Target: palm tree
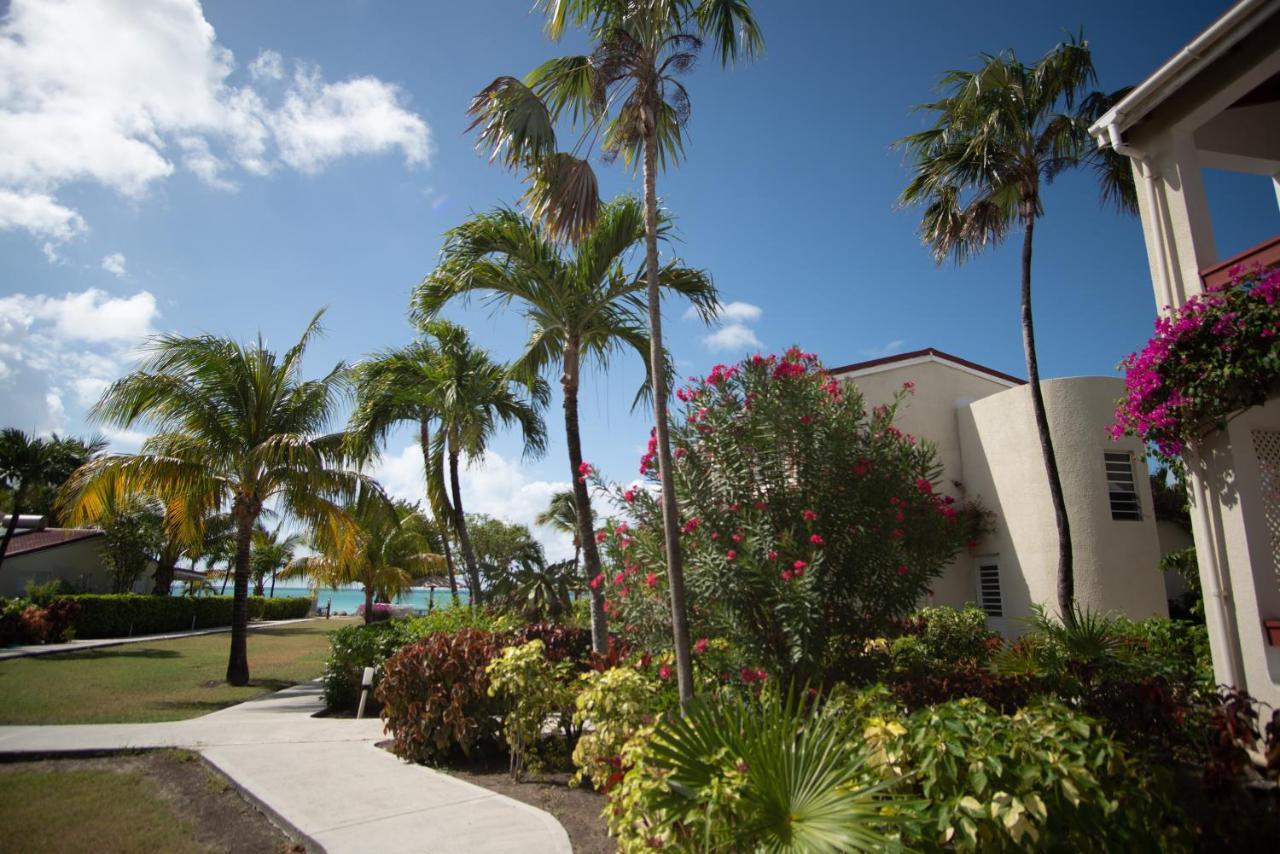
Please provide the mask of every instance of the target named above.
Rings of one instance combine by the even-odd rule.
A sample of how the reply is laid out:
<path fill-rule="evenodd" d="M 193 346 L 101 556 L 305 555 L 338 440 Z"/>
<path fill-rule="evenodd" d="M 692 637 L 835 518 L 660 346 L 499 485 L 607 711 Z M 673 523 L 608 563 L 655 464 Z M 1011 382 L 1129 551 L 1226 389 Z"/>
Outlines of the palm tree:
<path fill-rule="evenodd" d="M 417 288 L 412 301 L 416 318 L 435 318 L 452 299 L 486 294 L 497 307 L 519 301 L 532 331 L 524 351 L 512 368 L 523 377 L 560 373 L 572 490 L 575 548 L 584 551 L 586 577 L 593 578 L 601 571 L 588 488 L 582 474 L 583 456 L 579 425 L 579 385 L 584 362 L 606 368 L 618 349 L 632 349 L 643 357 L 649 356 L 650 344 L 644 320 L 646 281 L 642 271 L 627 272 L 623 263 L 645 237 L 644 212 L 639 200 L 625 195 L 604 206 L 595 224 L 571 254 L 549 239 L 540 225 L 512 209 L 500 209 L 473 218 L 447 233 L 442 262 Z M 706 318 L 716 308 L 716 293 L 708 275 L 673 262 L 663 267 L 659 276 L 665 289 L 688 297 Z M 592 646 L 600 653 L 607 651 L 607 626 L 602 593 L 592 590 Z"/>
<path fill-rule="evenodd" d="M 271 531 L 259 523 L 254 529 L 251 562 L 255 596 L 264 596 L 265 578 L 270 575 L 271 581 L 270 596 L 273 597 L 277 574 L 293 560 L 297 549 L 303 542 L 302 536 L 296 533 L 290 534 L 282 534 L 283 522 L 279 522 Z"/>
<path fill-rule="evenodd" d="M 1103 200 L 1129 213 L 1136 209 L 1131 172 L 1114 161 L 1121 156 L 1091 146 L 1087 129 L 1092 120 L 1125 93 L 1088 93 L 1096 78 L 1087 42 L 1074 38 L 1060 44 L 1032 65 L 1024 65 L 1012 51 L 983 56 L 980 69 L 948 72 L 941 81 L 942 99 L 921 107 L 935 115 L 932 127 L 897 141 L 913 160 L 913 175 L 899 202 L 925 206 L 919 233 L 939 264 L 951 257 L 958 265 L 982 249 L 999 244 L 1016 221 L 1022 225 L 1021 288 L 1021 327 L 1033 410 L 1053 505 L 1059 542 L 1058 605 L 1064 620 L 1074 615 L 1074 582 L 1069 522 L 1043 398 L 1036 354 L 1031 299 L 1032 246 L 1035 223 L 1045 213 L 1040 188 L 1064 171 L 1087 163 L 1099 173 Z"/>
<path fill-rule="evenodd" d="M 471 462 L 482 457 L 499 426 L 517 426 L 521 429 L 525 456 L 543 453 L 546 441 L 545 427 L 539 412 L 546 405 L 549 393 L 546 382 L 538 378 L 526 378 L 523 382 L 514 377 L 507 366 L 493 361 L 487 352 L 474 346 L 463 328 L 450 322 L 437 320 L 423 324 L 423 330 L 433 341 L 441 357 L 431 374 L 429 394 L 441 428 L 432 441 L 432 455 L 437 459 L 428 468 L 429 472 L 443 470 L 441 460 L 447 458 L 454 531 L 457 535 L 468 577 L 471 603 L 479 604 L 483 594 L 478 564 L 470 538 L 461 493 L 459 461 L 464 454 Z"/>
<path fill-rule="evenodd" d="M 558 532 L 571 536 L 574 548 L 573 569 L 577 576 L 581 560 L 583 538 L 579 523 L 579 515 L 577 509 L 576 495 L 574 490 L 554 492 L 547 508 L 535 517 L 535 524 L 549 527 Z M 594 539 L 589 536 L 585 539 Z"/>
<path fill-rule="evenodd" d="M 381 351 L 353 368 L 356 403 L 348 425 L 348 434 L 358 456 L 367 459 L 373 455 L 395 427 L 409 422 L 417 427 L 419 446 L 423 457 L 427 502 L 441 535 L 441 542 L 451 592 L 456 605 L 458 597 L 456 575 L 449 534 L 443 522 L 454 517 L 444 486 L 439 457 L 432 457 L 432 425 L 437 419 L 433 401 L 441 359 L 439 352 L 428 341 L 418 340 L 403 347 Z"/>
<path fill-rule="evenodd" d="M 431 545 L 416 507 L 400 502 L 390 506 L 381 501 L 364 501 L 351 504 L 346 510 L 356 524 L 337 531 L 329 525 L 314 529 L 310 544 L 317 553 L 292 559 L 281 574 L 283 578 L 308 578 L 313 584 L 335 588 L 354 583 L 361 584 L 365 595 L 364 622 L 373 622 L 375 601 L 390 602 L 418 578 L 443 568 L 443 557 L 430 551 Z"/>
<path fill-rule="evenodd" d="M 268 349 L 261 336 L 252 345 L 210 335 L 191 337 L 164 334 L 150 339 L 142 366 L 109 387 L 91 413 L 96 420 L 126 429 L 145 422 L 155 430 L 137 453 L 104 456 L 79 468 L 68 483 L 69 494 L 82 494 L 89 514 L 106 493 L 93 487 L 101 478 L 132 494 L 181 495 L 191 510 L 182 517 L 194 537 L 194 521 L 228 509 L 235 523 L 235 580 L 231 644 L 226 679 L 232 685 L 246 685 L 250 679 L 247 654 L 248 590 L 253 529 L 268 504 L 339 541 L 352 523 L 341 505 L 345 502 L 382 495 L 375 482 L 346 466 L 342 436 L 325 433 L 336 413 L 339 396 L 346 385 L 346 367 L 340 363 L 319 379 L 302 379 L 301 364 L 306 347 L 320 329 L 321 311 L 311 319 L 298 342 L 280 355 Z"/>
<path fill-rule="evenodd" d="M 569 22 L 585 28 L 595 48 L 590 55 L 555 58 L 534 69 L 523 82 L 510 76 L 499 77 L 474 98 L 469 110 L 483 146 L 510 168 L 525 169 L 529 186 L 524 199 L 557 238 L 581 239 L 592 227 L 600 209 L 596 179 L 587 158 L 558 150 L 554 124 L 565 115 L 580 135 L 572 151 L 593 147 L 598 138 L 607 161 L 621 154 L 633 171 L 640 165 L 643 173 L 647 295 L 655 425 L 678 683 L 682 704 L 692 696 L 692 675 L 679 532 L 680 521 L 674 486 L 667 418 L 667 387 L 660 307 L 659 220 L 656 181 L 657 168 L 677 163 L 683 152 L 683 129 L 690 115 L 690 99 L 677 77 L 693 66 L 705 38 L 710 38 L 724 66 L 753 57 L 763 49 L 763 37 L 747 0 L 539 0 L 537 7 L 547 13 L 547 35 L 559 40 Z"/>
<path fill-rule="evenodd" d="M 22 511 L 32 508 L 30 502 L 38 497 L 37 493 L 55 491 L 79 467 L 103 451 L 107 445 L 101 438 L 84 441 L 73 438 L 64 439 L 55 434 L 48 438 L 33 437 L 16 428 L 0 429 L 0 486 L 9 491 L 11 506 L 0 547 L 0 567 L 2 564 Z"/>

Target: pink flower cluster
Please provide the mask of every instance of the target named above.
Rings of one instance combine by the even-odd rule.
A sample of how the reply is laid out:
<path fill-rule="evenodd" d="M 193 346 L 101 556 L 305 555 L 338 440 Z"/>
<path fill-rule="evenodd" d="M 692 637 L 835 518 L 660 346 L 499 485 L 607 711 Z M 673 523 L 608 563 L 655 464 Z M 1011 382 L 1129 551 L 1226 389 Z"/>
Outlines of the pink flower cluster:
<path fill-rule="evenodd" d="M 1126 357 L 1120 365 L 1125 371 L 1125 395 L 1116 409 L 1116 419 L 1110 430 L 1113 439 L 1132 434 L 1155 446 L 1161 455 L 1174 458 L 1183 452 L 1186 442 L 1236 410 L 1263 402 L 1275 386 L 1274 363 L 1280 356 L 1280 270 L 1236 270 L 1230 284 L 1193 297 L 1173 313 L 1156 319 L 1153 336 L 1141 350 Z"/>

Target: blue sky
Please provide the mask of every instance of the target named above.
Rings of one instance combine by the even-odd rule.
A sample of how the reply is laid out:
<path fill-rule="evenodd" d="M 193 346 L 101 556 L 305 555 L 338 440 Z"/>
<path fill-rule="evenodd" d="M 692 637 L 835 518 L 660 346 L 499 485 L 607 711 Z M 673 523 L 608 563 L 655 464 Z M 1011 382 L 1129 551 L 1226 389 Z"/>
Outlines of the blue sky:
<path fill-rule="evenodd" d="M 313 311 L 327 304 L 327 333 L 310 352 L 313 371 L 410 339 L 405 312 L 410 289 L 433 265 L 443 231 L 473 212 L 516 201 L 522 189 L 514 176 L 486 163 L 464 131 L 469 97 L 499 74 L 521 75 L 548 57 L 581 49 L 580 42 L 550 43 L 524 1 L 470 0 L 466 3 L 290 0 L 262 3 L 122 0 L 68 4 L 0 3 L 0 66 L 12 71 L 0 87 L 0 236 L 0 421 L 27 429 L 84 433 L 86 403 L 128 363 L 141 336 L 154 331 L 255 335 L 287 347 Z M 931 345 L 1017 375 L 1024 372 L 1017 316 L 1017 246 L 1005 246 L 962 267 L 936 267 L 915 236 L 917 213 L 894 208 L 907 174 L 889 143 L 922 125 L 910 105 L 926 100 L 944 70 L 973 65 L 978 52 L 1014 47 L 1028 61 L 1052 47 L 1065 30 L 1085 30 L 1105 90 L 1140 81 L 1228 4 L 1226 2 L 757 3 L 768 52 L 754 64 L 723 72 L 708 54 L 687 81 L 694 101 L 686 161 L 660 178 L 660 194 L 678 222 L 683 260 L 711 271 L 725 301 L 745 303 L 749 334 L 770 352 L 798 342 L 833 365 Z M 1154 307 L 1139 223 L 1100 209 L 1088 173 L 1068 174 L 1046 192 L 1047 215 L 1036 231 L 1035 282 L 1040 360 L 1046 376 L 1107 373 L 1149 333 Z M 500 438 L 487 465 L 468 476 L 473 508 L 525 520 L 567 476 L 558 399 L 548 411 L 552 451 L 521 466 L 515 437 Z M 627 406 L 643 372 L 637 360 L 586 382 L 583 410 L 585 454 L 611 477 L 631 479 L 647 427 Z M 1246 247 L 1277 231 L 1276 194 L 1265 179 L 1209 173 L 1208 190 L 1222 256 Z M 712 349 L 704 328 L 667 307 L 668 340 L 683 373 L 700 373 L 745 351 Z M 497 356 L 511 358 L 525 335 L 523 321 L 475 309 L 453 313 Z M 381 473 L 393 489 L 407 494 L 416 488 L 416 462 L 407 434 L 391 442 Z M 605 196 L 639 187 L 619 166 L 599 166 Z M 120 448 L 136 444 L 137 436 L 112 435 Z"/>

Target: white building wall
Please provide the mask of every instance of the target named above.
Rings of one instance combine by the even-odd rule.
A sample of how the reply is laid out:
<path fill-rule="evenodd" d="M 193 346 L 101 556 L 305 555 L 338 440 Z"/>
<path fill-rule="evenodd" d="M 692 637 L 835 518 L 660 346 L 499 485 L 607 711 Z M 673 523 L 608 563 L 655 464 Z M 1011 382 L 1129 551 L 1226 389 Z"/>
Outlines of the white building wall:
<path fill-rule="evenodd" d="M 1143 447 L 1134 439 L 1114 443 L 1106 432 L 1124 385 L 1117 377 L 1080 377 L 1043 381 L 1042 388 L 1062 480 L 1072 538 L 1076 599 L 1082 608 L 1139 618 L 1168 614 L 1163 581 L 1157 569 L 1160 553 L 1146 468 L 1137 458 Z M 1026 615 L 1033 604 L 1042 604 L 1056 615 L 1058 547 L 1055 521 L 1027 386 L 976 401 L 960 411 L 959 423 L 967 489 L 998 515 L 997 531 L 978 546 L 977 553 L 999 564 L 1006 620 L 1002 630 L 1018 633 L 1016 618 Z M 1103 453 L 1126 450 L 1135 454 L 1135 479 L 1143 516 L 1141 521 L 1112 520 Z"/>
<path fill-rule="evenodd" d="M 0 596 L 15 597 L 24 595 L 27 583 L 44 584 L 57 579 L 63 579 L 88 592 L 111 593 L 111 578 L 101 561 L 102 538 L 96 537 L 76 541 L 37 551 L 7 557 L 0 569 Z"/>

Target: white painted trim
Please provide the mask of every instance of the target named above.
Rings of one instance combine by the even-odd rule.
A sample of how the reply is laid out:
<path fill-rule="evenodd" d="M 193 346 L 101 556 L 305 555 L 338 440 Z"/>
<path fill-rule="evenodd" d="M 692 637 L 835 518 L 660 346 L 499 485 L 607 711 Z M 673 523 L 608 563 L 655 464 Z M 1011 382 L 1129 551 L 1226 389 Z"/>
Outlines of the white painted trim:
<path fill-rule="evenodd" d="M 930 363 L 936 363 L 992 382 L 1007 388 L 1017 388 L 1024 384 L 1011 381 L 932 354 L 928 354 L 908 359 L 893 361 L 854 370 L 832 372 L 833 377 L 850 378 L 870 375 L 898 368 Z"/>
<path fill-rule="evenodd" d="M 1278 0 L 1241 0 L 1174 56 L 1159 68 L 1091 126 L 1088 131 L 1102 148 L 1111 145 L 1114 140 L 1109 138 L 1109 133 L 1114 127 L 1116 137 L 1150 113 L 1204 67 L 1246 36 L 1280 8 Z"/>

